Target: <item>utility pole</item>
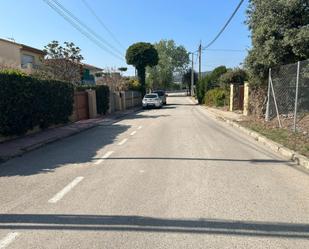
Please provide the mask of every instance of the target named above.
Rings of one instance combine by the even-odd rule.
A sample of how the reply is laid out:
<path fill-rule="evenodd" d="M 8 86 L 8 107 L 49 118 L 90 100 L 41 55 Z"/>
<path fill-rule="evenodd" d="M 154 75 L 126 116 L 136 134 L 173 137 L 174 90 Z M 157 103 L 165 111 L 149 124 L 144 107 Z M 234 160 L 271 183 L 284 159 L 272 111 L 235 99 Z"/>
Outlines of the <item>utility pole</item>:
<path fill-rule="evenodd" d="M 198 78 L 200 81 L 202 77 L 201 72 L 202 74 L 201 69 L 201 61 L 202 49 L 202 45 L 200 41 L 199 50 L 198 48 L 199 58 L 199 71 Z"/>
<path fill-rule="evenodd" d="M 192 61 L 191 74 L 191 96 L 193 96 L 194 82 L 194 54 L 193 52 L 191 53 L 192 57 Z"/>

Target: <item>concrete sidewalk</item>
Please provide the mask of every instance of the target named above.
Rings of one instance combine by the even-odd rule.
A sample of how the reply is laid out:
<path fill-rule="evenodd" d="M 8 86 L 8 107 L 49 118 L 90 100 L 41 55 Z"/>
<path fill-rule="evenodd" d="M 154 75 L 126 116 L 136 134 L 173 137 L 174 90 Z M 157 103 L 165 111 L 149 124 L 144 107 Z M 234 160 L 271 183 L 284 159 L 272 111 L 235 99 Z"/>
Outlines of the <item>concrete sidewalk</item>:
<path fill-rule="evenodd" d="M 108 125 L 113 123 L 117 121 L 121 118 L 125 116 L 133 113 L 141 109 L 140 107 L 127 110 L 123 112 L 117 112 L 107 116 L 100 118 L 91 119 L 83 120 L 56 128 L 51 128 L 34 134 L 28 135 L 18 138 L 0 143 L 0 163 L 40 147 L 46 144 L 65 138 L 89 129 L 95 127 L 99 125 Z"/>
<path fill-rule="evenodd" d="M 244 116 L 240 113 L 232 112 L 219 109 L 206 106 L 204 106 L 207 110 L 213 113 L 217 116 L 222 118 L 227 119 L 231 121 L 239 121 L 243 120 Z"/>

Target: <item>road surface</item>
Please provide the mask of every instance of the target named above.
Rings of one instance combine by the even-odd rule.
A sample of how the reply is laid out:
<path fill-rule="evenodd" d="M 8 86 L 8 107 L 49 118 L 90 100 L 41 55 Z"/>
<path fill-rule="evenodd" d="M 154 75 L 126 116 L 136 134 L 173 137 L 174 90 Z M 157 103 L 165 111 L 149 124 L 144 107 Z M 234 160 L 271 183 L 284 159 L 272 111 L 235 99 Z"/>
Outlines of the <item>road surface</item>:
<path fill-rule="evenodd" d="M 206 248 L 309 248 L 309 179 L 307 174 L 298 170 L 283 158 L 276 155 L 239 131 L 216 119 L 201 106 L 194 105 L 188 97 L 171 97 L 163 109 L 141 111 L 111 125 L 101 126 L 49 145 L 0 165 L 0 249 L 7 248 L 13 249 L 106 248 L 146 249 L 159 248 L 191 249 Z"/>

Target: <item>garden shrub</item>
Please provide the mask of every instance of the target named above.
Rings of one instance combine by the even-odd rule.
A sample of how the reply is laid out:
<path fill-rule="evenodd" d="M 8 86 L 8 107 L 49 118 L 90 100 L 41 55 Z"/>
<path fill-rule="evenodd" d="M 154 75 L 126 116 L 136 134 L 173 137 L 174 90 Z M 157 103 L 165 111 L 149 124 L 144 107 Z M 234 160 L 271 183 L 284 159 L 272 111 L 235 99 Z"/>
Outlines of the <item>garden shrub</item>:
<path fill-rule="evenodd" d="M 219 107 L 224 106 L 228 104 L 228 93 L 225 89 L 219 88 L 215 88 L 213 89 L 208 91 L 205 96 L 204 101 L 206 105 L 210 106 L 214 106 Z"/>
<path fill-rule="evenodd" d="M 92 89 L 90 90 L 96 90 L 97 86 L 98 85 L 88 85 L 84 84 L 86 85 L 77 85 L 75 88 L 76 91 L 84 91 Z"/>
<path fill-rule="evenodd" d="M 208 78 L 210 77 L 205 76 L 207 77 L 205 77 L 200 80 L 199 79 L 196 85 L 196 96 L 199 104 L 203 104 L 204 102 L 205 95 L 208 89 L 209 82 Z"/>
<path fill-rule="evenodd" d="M 73 110 L 73 96 L 74 90 L 72 84 L 64 82 L 52 80 L 41 80 L 30 77 L 20 73 L 1 71 L 0 74 L 0 134 L 7 136 L 12 135 L 21 135 L 37 126 L 45 128 L 55 124 L 66 123 Z"/>
<path fill-rule="evenodd" d="M 109 108 L 109 96 L 110 92 L 109 91 L 109 87 L 105 85 L 101 85 L 97 86 L 95 90 L 96 90 L 96 96 L 97 110 L 98 114 L 106 114 Z"/>

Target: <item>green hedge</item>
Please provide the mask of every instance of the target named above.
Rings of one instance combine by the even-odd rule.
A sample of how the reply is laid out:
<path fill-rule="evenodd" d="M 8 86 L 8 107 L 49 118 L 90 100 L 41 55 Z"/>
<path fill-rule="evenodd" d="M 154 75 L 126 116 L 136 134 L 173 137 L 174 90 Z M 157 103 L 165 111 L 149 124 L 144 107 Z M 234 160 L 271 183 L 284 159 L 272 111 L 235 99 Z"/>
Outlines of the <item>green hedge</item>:
<path fill-rule="evenodd" d="M 81 91 L 85 91 L 90 89 L 96 91 L 96 96 L 97 110 L 98 114 L 106 114 L 109 108 L 109 87 L 105 85 L 80 85 L 76 87 L 76 90 Z"/>
<path fill-rule="evenodd" d="M 196 85 L 196 96 L 199 103 L 199 104 L 203 104 L 204 102 L 205 95 L 208 89 L 208 82 L 206 77 L 204 77 L 204 78 L 198 81 Z"/>
<path fill-rule="evenodd" d="M 21 135 L 37 126 L 42 128 L 46 128 L 54 124 L 66 123 L 73 110 L 73 99 L 74 89 L 72 84 L 64 82 L 52 80 L 40 80 L 21 74 L 0 71 L 0 134 L 7 136 L 10 135 Z"/>
<path fill-rule="evenodd" d="M 97 86 L 96 91 L 96 96 L 97 108 L 97 112 L 100 114 L 106 114 L 109 108 L 109 87 L 104 85 L 99 85 L 101 86 Z"/>
<path fill-rule="evenodd" d="M 219 88 L 214 88 L 214 89 L 207 91 L 207 92 L 204 99 L 205 104 L 209 106 L 214 106 L 218 107 L 227 105 L 228 103 L 228 98 L 229 94 L 228 93 L 225 89 Z"/>

